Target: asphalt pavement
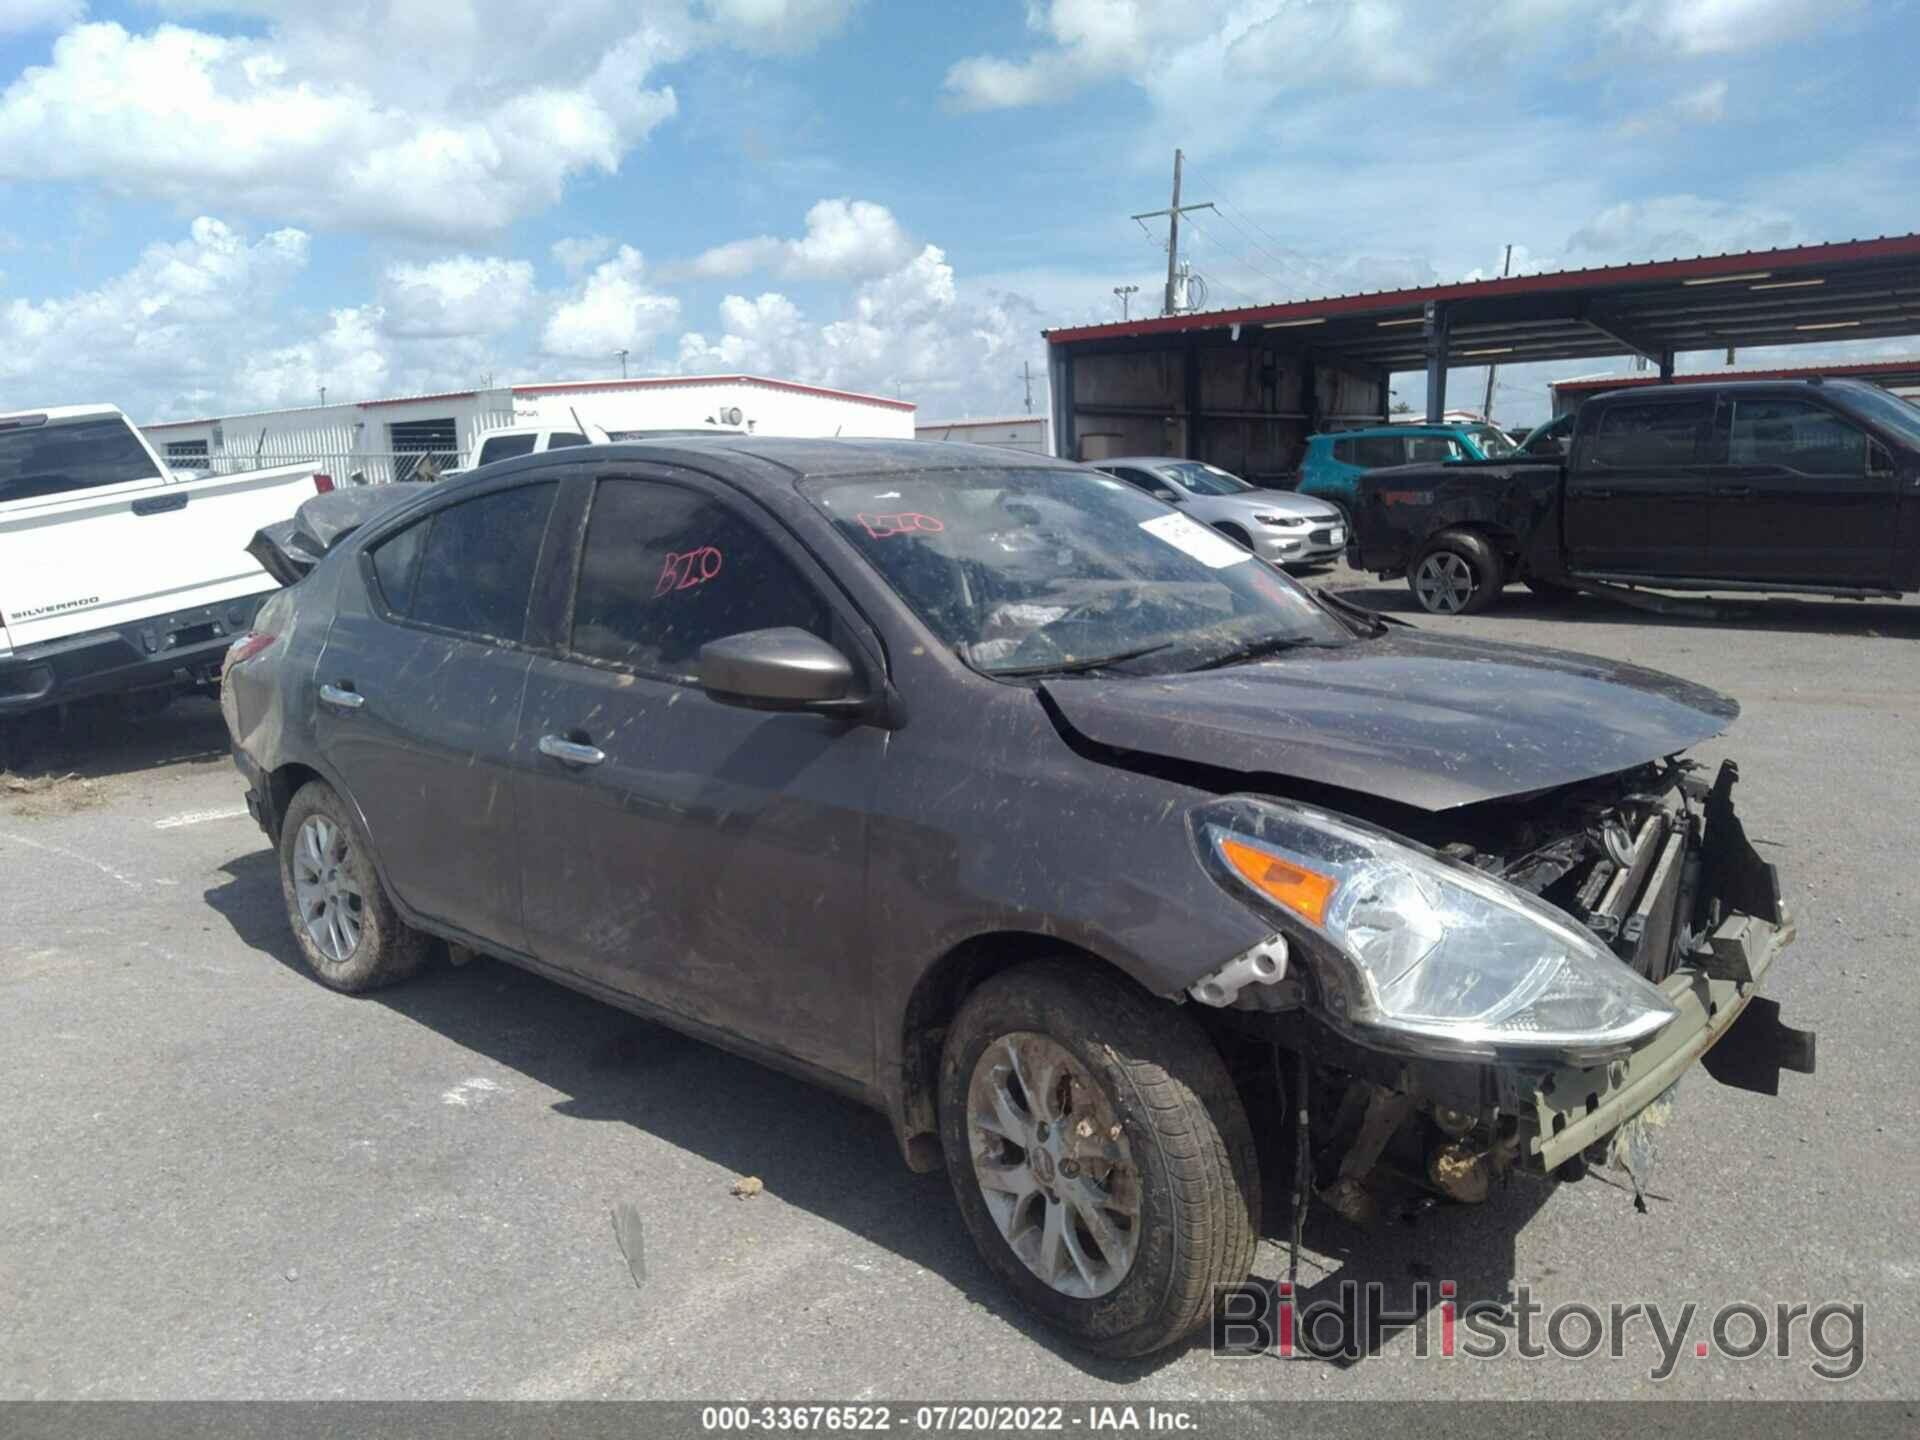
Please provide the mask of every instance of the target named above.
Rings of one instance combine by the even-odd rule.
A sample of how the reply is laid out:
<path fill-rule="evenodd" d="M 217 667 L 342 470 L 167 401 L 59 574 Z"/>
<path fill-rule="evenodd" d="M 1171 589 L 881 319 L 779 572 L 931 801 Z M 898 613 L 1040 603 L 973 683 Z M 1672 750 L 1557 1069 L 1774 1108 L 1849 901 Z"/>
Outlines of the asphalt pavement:
<path fill-rule="evenodd" d="M 1442 630 L 1597 652 L 1669 670 L 1735 694 L 1746 709 L 1732 732 L 1697 753 L 1741 761 L 1740 811 L 1794 904 L 1801 936 L 1767 983 L 1789 1022 L 1819 1032 L 1819 1074 L 1785 1077 L 1778 1099 L 1721 1089 L 1697 1072 L 1683 1085 L 1644 1215 L 1614 1184 L 1507 1185 L 1487 1205 L 1390 1216 L 1367 1232 L 1315 1213 L 1301 1278 L 1314 1295 L 1377 1279 L 1394 1295 L 1452 1280 L 1459 1304 L 1529 1294 L 1545 1313 L 1564 1303 L 1696 1305 L 1695 1335 L 1728 1303 L 1859 1304 L 1862 1362 L 1851 1380 L 1823 1380 L 1803 1334 L 1787 1356 L 1683 1352 L 1662 1381 L 1658 1339 L 1630 1323 L 1623 1358 L 1441 1358 L 1436 1311 L 1357 1362 L 1213 1358 L 1204 1343 L 1134 1364 L 1091 1360 L 1025 1319 L 976 1260 L 942 1175 L 910 1175 L 882 1117 L 498 963 L 438 967 L 407 986 L 358 999 L 327 992 L 299 968 L 266 841 L 246 816 L 217 711 L 206 701 L 52 740 L 0 785 L 0 1398 L 726 1397 L 968 1399 L 1912 1397 L 1920 1383 L 1920 1283 L 1915 856 L 1920 853 L 1920 604 L 1767 601 L 1714 621 L 1664 620 L 1594 600 L 1552 607 L 1515 590 L 1492 616 L 1421 622 Z M 1407 591 L 1342 573 L 1334 581 L 1363 603 L 1408 615 Z M 1257 1261 L 1267 1277 L 1285 1268 L 1277 1225 Z"/>

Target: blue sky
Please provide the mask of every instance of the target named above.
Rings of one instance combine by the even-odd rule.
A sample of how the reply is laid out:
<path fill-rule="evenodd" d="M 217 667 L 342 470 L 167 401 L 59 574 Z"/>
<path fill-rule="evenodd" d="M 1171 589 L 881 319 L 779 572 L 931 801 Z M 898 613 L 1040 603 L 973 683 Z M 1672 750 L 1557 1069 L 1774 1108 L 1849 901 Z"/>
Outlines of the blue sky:
<path fill-rule="evenodd" d="M 1154 303 L 1165 255 L 1127 214 L 1164 205 L 1173 147 L 1188 152 L 1188 198 L 1219 202 L 1185 237 L 1215 305 L 1490 274 L 1512 241 L 1518 269 L 1541 269 L 1914 230 L 1920 108 L 1911 73 L 1920 23 L 1907 0 L 981 0 L 963 6 L 918 0 L 554 0 L 540 9 L 474 0 L 313 4 L 289 0 L 0 0 L 0 365 L 14 406 L 105 398 L 154 419 L 412 390 L 617 373 L 623 348 L 635 373 L 751 370 L 916 399 L 929 418 L 1018 410 L 1021 363 L 1043 364 L 1040 327 L 1118 315 L 1112 286 L 1133 282 Z M 1517 423 L 1546 413 L 1546 375 L 1597 368 L 1591 363 L 1503 371 L 1499 417 Z M 1479 372 L 1459 372 L 1453 393 L 1477 394 Z"/>

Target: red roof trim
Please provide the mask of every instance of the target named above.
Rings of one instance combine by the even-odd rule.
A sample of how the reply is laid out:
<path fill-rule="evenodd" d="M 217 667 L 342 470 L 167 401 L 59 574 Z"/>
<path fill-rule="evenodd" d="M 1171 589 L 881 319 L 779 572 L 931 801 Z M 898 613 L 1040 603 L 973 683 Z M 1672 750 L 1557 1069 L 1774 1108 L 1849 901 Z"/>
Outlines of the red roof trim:
<path fill-rule="evenodd" d="M 357 402 L 357 408 L 365 409 L 477 397 L 480 392 L 473 390 L 454 392 L 442 392 L 413 396 L 395 397 Z"/>
<path fill-rule="evenodd" d="M 726 383 L 750 385 L 827 398 L 847 400 L 911 412 L 917 409 L 916 403 L 861 393 L 815 386 L 784 380 L 742 374 L 674 377 L 656 377 L 528 384 L 511 386 L 515 395 L 526 395 L 612 389 L 632 389 Z"/>
<path fill-rule="evenodd" d="M 1738 369 L 1675 373 L 1671 383 L 1727 382 L 1741 380 L 1790 380 L 1819 376 L 1831 378 L 1869 378 L 1880 375 L 1905 374 L 1920 376 L 1920 358 L 1903 361 L 1876 361 L 1794 367 Z M 1583 393 L 1663 383 L 1656 374 L 1631 374 L 1614 377 L 1578 377 L 1549 383 L 1549 388 L 1562 393 Z"/>
<path fill-rule="evenodd" d="M 1596 285 L 1616 286 L 1684 280 L 1765 267 L 1785 268 L 1920 257 L 1920 233 L 1874 239 L 1824 243 L 1773 250 L 1619 265 L 1279 303 L 1269 305 L 1043 331 L 1051 346 L 1087 339 L 1114 338 L 1262 323 L 1277 319 L 1319 318 L 1408 309 L 1434 301 L 1503 297 L 1580 289 Z"/>

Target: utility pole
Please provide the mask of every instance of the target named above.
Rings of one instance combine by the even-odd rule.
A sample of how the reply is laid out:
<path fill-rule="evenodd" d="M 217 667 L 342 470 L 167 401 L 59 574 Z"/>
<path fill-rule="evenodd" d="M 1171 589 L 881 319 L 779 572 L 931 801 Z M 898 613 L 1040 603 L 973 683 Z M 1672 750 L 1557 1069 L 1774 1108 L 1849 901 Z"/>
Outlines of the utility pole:
<path fill-rule="evenodd" d="M 621 363 L 621 371 L 623 379 L 628 378 L 628 362 L 629 350 L 623 348 L 616 352 Z"/>
<path fill-rule="evenodd" d="M 1031 414 L 1033 410 L 1032 389 L 1031 383 L 1030 362 L 1023 361 L 1022 374 L 1025 387 L 1025 407 L 1026 413 Z"/>
<path fill-rule="evenodd" d="M 1484 419 L 1491 423 L 1491 409 L 1494 399 L 1495 385 L 1498 365 L 1490 362 L 1487 372 L 1485 399 L 1482 414 Z M 1502 278 L 1506 278 L 1510 273 L 1512 243 L 1506 245 L 1503 261 Z"/>
<path fill-rule="evenodd" d="M 1129 297 L 1141 288 L 1137 285 L 1113 286 L 1113 291 L 1120 300 L 1123 308 L 1123 322 L 1130 320 L 1129 307 Z"/>
<path fill-rule="evenodd" d="M 327 387 L 323 384 L 319 386 L 319 401 L 322 408 L 326 403 L 326 393 Z"/>
<path fill-rule="evenodd" d="M 1178 273 L 1179 219 L 1181 214 L 1193 211 L 1215 209 L 1212 202 L 1188 205 L 1181 205 L 1181 182 L 1183 151 L 1175 149 L 1171 205 L 1167 209 L 1145 212 L 1131 216 L 1137 222 L 1163 215 L 1169 217 L 1168 252 L 1168 266 L 1163 315 L 1175 315 Z"/>

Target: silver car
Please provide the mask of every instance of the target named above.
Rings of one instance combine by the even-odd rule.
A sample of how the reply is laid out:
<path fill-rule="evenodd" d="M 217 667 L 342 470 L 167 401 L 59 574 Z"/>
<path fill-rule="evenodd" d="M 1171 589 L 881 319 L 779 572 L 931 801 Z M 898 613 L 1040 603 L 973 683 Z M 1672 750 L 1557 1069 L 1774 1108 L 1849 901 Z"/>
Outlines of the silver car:
<path fill-rule="evenodd" d="M 1294 568 L 1332 563 L 1343 552 L 1347 538 L 1344 518 L 1330 502 L 1285 491 L 1260 489 L 1219 468 L 1194 460 L 1165 457 L 1115 457 L 1101 460 L 1093 467 L 1179 508 L 1270 561 Z"/>

